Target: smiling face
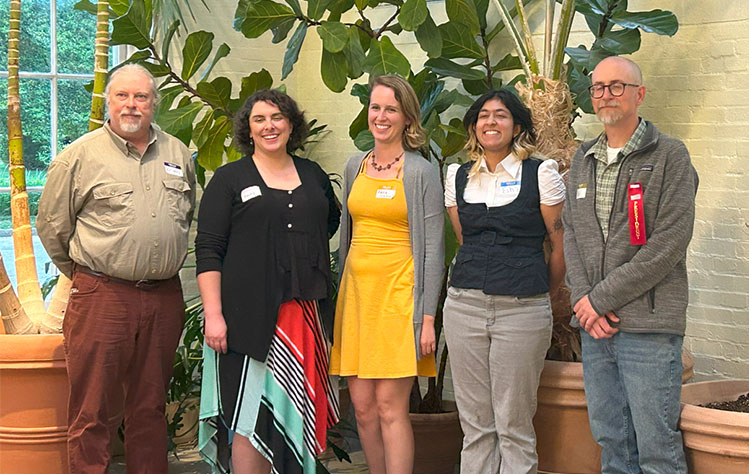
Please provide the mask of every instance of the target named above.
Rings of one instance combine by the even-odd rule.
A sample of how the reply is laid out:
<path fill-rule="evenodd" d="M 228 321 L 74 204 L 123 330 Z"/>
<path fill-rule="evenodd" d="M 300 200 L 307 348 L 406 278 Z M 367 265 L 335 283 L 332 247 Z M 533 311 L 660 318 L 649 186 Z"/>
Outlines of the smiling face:
<path fill-rule="evenodd" d="M 591 98 L 592 104 L 596 115 L 603 124 L 608 126 L 630 122 L 638 118 L 637 110 L 643 101 L 646 89 L 642 86 L 637 87 L 626 86 L 623 94 L 617 98 L 612 95 L 609 88 L 605 88 L 603 96 L 597 99 Z M 611 57 L 601 61 L 595 69 L 592 75 L 593 85 L 609 85 L 616 82 L 627 84 L 641 84 L 642 80 L 629 62 L 618 57 Z"/>
<path fill-rule="evenodd" d="M 368 121 L 369 129 L 373 136 L 376 142 L 387 144 L 395 142 L 402 142 L 403 133 L 407 125 L 409 124 L 403 111 L 395 96 L 393 89 L 382 85 L 376 85 L 371 93 L 368 112 Z"/>
<path fill-rule="evenodd" d="M 255 153 L 266 155 L 286 154 L 286 147 L 293 128 L 289 120 L 280 110 L 276 105 L 270 102 L 262 101 L 258 101 L 252 107 L 249 118 L 250 132 L 251 137 L 254 142 Z"/>
<path fill-rule="evenodd" d="M 513 138 L 520 130 L 520 125 L 515 124 L 511 113 L 502 101 L 496 97 L 484 103 L 479 112 L 474 128 L 478 142 L 481 144 L 486 154 L 493 155 L 503 158 L 510 153 L 510 148 Z"/>
<path fill-rule="evenodd" d="M 139 71 L 127 71 L 115 76 L 109 86 L 109 94 L 107 98 L 107 103 L 110 120 L 110 126 L 117 135 L 130 140 L 148 136 L 154 112 L 155 104 L 150 77 Z"/>

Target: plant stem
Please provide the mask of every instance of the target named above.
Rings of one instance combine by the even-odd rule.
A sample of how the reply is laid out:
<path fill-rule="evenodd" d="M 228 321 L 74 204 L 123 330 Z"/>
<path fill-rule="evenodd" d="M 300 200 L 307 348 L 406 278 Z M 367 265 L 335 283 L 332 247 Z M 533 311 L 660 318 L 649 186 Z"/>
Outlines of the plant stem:
<path fill-rule="evenodd" d="M 560 18 L 557 28 L 557 33 L 556 40 L 552 57 L 552 67 L 550 79 L 559 80 L 561 75 L 562 67 L 564 56 L 564 50 L 567 44 L 575 11 L 574 4 L 574 0 L 563 0 Z"/>
<path fill-rule="evenodd" d="M 533 46 L 532 36 L 525 12 L 522 0 L 516 0 L 516 6 L 517 14 L 520 18 L 521 26 L 525 40 L 525 44 L 527 52 L 529 65 L 531 70 L 535 75 L 539 74 L 539 69 L 537 56 L 534 45 Z"/>
<path fill-rule="evenodd" d="M 505 5 L 500 0 L 492 0 L 499 12 L 506 29 L 507 29 L 513 41 L 525 74 L 529 83 L 533 81 L 532 77 L 533 75 L 528 60 L 527 54 L 521 37 Z"/>

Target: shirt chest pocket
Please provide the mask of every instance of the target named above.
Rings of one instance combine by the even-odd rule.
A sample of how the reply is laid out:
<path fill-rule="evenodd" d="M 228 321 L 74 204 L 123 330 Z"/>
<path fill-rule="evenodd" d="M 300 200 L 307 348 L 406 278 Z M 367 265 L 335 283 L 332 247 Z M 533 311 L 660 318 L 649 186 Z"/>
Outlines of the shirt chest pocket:
<path fill-rule="evenodd" d="M 167 179 L 162 181 L 166 191 L 170 216 L 177 221 L 186 222 L 188 213 L 191 205 L 189 193 L 191 189 L 190 185 L 185 181 L 181 179 Z"/>
<path fill-rule="evenodd" d="M 99 186 L 93 190 L 93 194 L 95 205 L 95 210 L 98 219 L 102 225 L 115 228 L 129 225 L 134 221 L 135 213 L 133 199 L 133 187 L 131 183 L 113 183 Z"/>

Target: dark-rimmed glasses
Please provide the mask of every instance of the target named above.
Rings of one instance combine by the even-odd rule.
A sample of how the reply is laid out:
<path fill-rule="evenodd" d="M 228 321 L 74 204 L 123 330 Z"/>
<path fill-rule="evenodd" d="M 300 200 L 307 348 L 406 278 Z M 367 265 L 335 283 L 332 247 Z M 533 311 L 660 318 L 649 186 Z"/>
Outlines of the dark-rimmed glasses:
<path fill-rule="evenodd" d="M 639 84 L 634 84 L 618 82 L 614 82 L 608 85 L 602 84 L 594 84 L 588 88 L 590 94 L 592 98 L 599 99 L 603 97 L 606 88 L 608 88 L 611 95 L 615 97 L 619 97 L 623 95 L 627 86 L 635 87 L 639 87 Z"/>

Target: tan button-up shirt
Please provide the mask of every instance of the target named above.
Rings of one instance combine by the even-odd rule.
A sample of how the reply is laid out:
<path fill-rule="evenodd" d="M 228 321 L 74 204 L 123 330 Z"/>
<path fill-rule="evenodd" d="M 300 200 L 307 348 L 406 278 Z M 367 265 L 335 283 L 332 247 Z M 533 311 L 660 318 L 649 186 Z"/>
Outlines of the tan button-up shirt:
<path fill-rule="evenodd" d="M 72 276 L 74 262 L 110 276 L 130 280 L 170 278 L 178 272 L 186 256 L 188 243 L 188 232 L 195 206 L 195 173 L 190 151 L 179 140 L 152 126 L 150 143 L 142 156 L 136 148 L 114 133 L 107 122 L 102 128 L 82 136 L 59 154 L 50 165 L 44 190 L 40 199 L 37 221 L 38 234 L 53 263 L 68 277 Z"/>

